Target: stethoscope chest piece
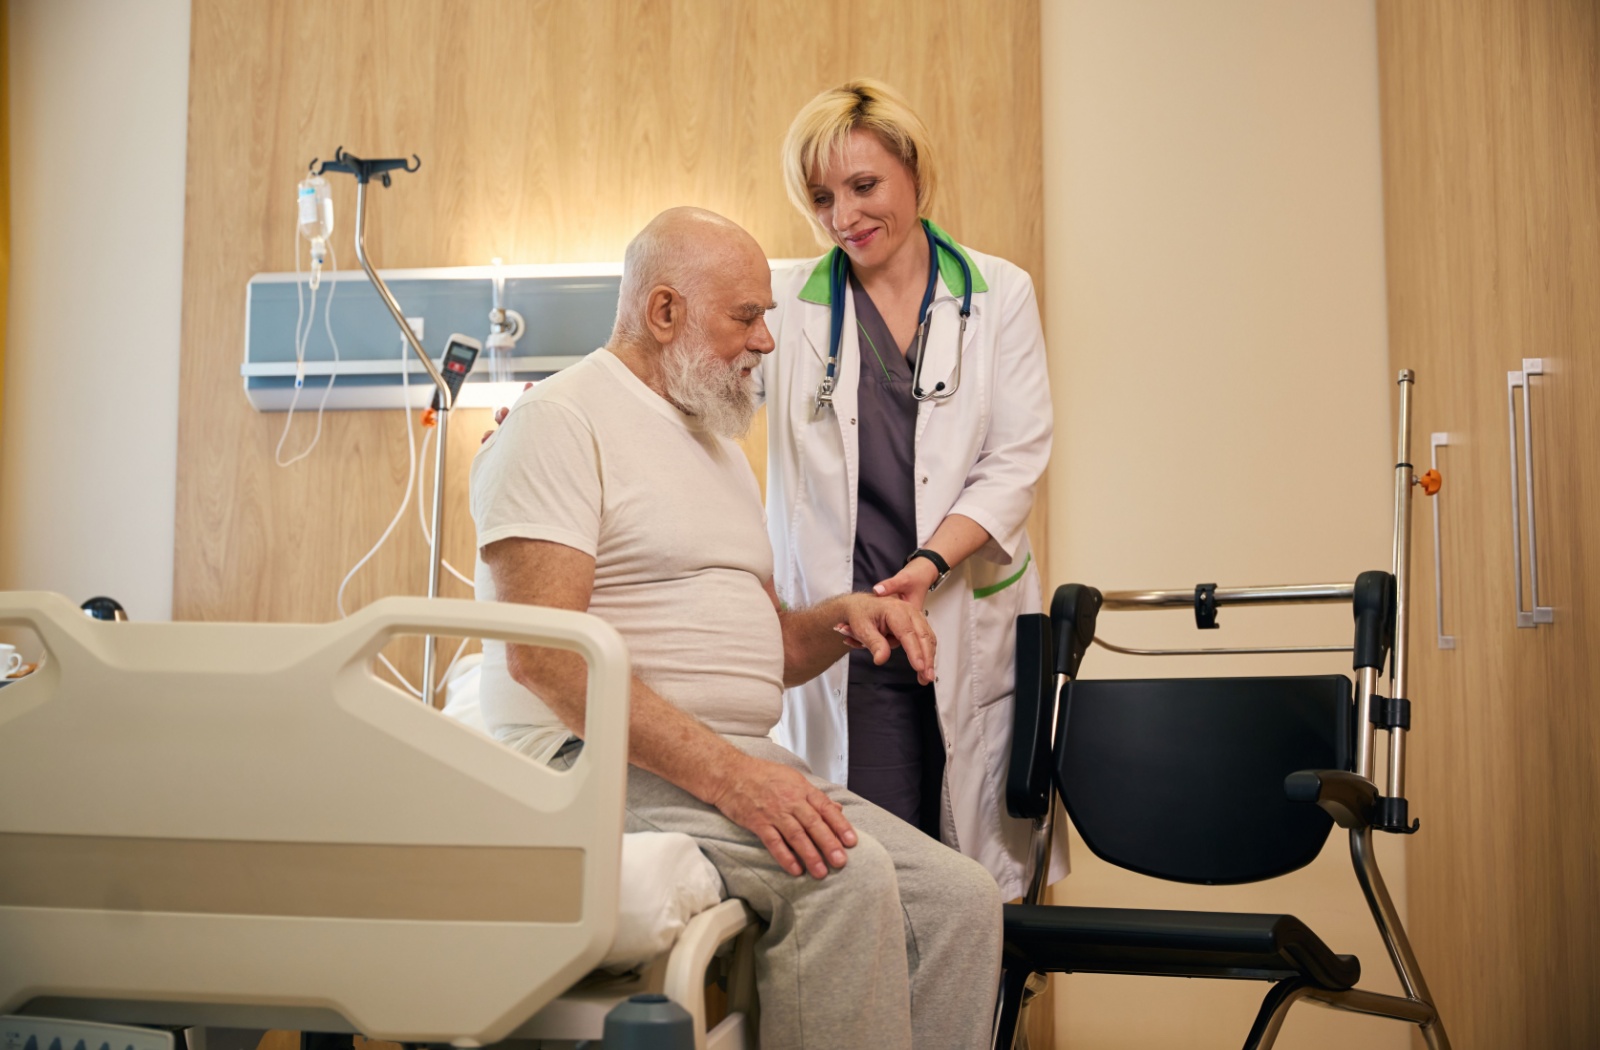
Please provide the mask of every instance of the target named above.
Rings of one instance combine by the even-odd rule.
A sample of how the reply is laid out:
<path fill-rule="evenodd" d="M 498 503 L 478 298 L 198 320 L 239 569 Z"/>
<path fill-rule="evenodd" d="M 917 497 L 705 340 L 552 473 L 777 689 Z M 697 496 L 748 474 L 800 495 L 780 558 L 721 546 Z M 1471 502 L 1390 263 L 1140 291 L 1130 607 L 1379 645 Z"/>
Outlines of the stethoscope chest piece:
<path fill-rule="evenodd" d="M 832 407 L 833 399 L 834 378 L 831 374 L 826 375 L 816 394 L 814 412 L 814 416 L 819 416 L 825 407 Z"/>

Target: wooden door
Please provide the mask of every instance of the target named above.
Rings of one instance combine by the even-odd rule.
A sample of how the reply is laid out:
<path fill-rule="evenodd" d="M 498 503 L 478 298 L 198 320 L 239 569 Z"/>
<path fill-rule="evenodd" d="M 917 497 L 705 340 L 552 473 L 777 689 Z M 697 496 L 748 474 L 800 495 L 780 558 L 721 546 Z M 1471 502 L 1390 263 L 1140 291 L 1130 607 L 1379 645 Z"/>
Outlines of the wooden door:
<path fill-rule="evenodd" d="M 1600 707 L 1592 693 L 1600 680 L 1600 524 L 1600 429 L 1596 425 L 1600 326 L 1600 163 L 1596 133 L 1600 92 L 1600 7 L 1590 0 L 1476 0 L 1451 4 L 1386 0 L 1378 6 L 1392 362 L 1418 369 L 1414 458 L 1425 464 L 1431 431 L 1450 434 L 1439 458 L 1446 482 L 1440 496 L 1444 628 L 1456 648 L 1439 648 L 1436 636 L 1429 506 L 1419 502 L 1414 560 L 1411 809 L 1424 822 L 1410 849 L 1409 928 L 1456 1048 L 1600 1047 Z M 1553 608 L 1553 623 L 1516 626 L 1507 378 L 1526 358 L 1541 359 L 1545 372 L 1530 379 L 1540 598 Z M 1521 557 L 1528 591 L 1529 534 L 1523 509 Z"/>

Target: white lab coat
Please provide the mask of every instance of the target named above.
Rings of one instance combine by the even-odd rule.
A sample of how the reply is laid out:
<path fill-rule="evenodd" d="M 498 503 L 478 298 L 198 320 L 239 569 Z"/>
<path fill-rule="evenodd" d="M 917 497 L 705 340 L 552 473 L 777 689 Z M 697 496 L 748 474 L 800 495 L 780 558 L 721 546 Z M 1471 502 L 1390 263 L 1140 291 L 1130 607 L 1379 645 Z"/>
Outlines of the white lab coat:
<path fill-rule="evenodd" d="M 918 408 L 915 451 L 916 537 L 921 545 L 951 512 L 970 516 L 990 533 L 993 541 L 957 567 L 930 597 L 925 611 L 937 638 L 937 710 L 947 753 L 944 840 L 987 867 L 1007 898 L 1022 894 L 1029 828 L 1005 811 L 1005 777 L 1011 730 L 1016 615 L 1042 610 L 1041 587 L 1025 526 L 1051 447 L 1053 420 L 1042 329 L 1031 278 L 1007 261 L 964 249 L 976 276 L 959 389 L 947 401 L 923 401 Z M 803 606 L 852 590 L 859 458 L 855 423 L 859 369 L 854 303 L 848 289 L 833 408 L 814 409 L 827 355 L 830 330 L 825 258 L 773 274 L 777 308 L 768 315 L 777 346 L 757 370 L 757 385 L 769 411 L 767 505 L 777 593 L 788 605 Z M 827 780 L 845 784 L 848 768 L 846 698 L 849 660 L 841 659 L 820 676 L 785 693 L 783 717 L 774 735 Z M 953 378 L 959 326 L 958 303 L 946 280 L 960 284 L 960 271 L 945 258 L 926 347 L 924 386 Z M 1052 879 L 1066 873 L 1066 835 L 1057 834 Z"/>

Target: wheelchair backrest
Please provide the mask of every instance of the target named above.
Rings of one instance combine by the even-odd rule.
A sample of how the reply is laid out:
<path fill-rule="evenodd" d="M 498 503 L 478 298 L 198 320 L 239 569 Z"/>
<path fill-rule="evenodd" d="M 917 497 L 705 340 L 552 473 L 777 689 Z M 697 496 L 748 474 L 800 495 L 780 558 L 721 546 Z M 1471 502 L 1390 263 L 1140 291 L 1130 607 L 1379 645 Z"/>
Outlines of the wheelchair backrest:
<path fill-rule="evenodd" d="M 1290 801 L 1285 794 L 1284 777 L 1299 770 L 1350 768 L 1351 682 L 1343 676 L 1290 677 L 1074 681 L 1063 696 L 1055 758 L 1056 782 L 1068 812 L 1090 849 L 1104 860 L 1136 872 L 1175 881 L 1210 884 L 1244 883 L 1275 877 L 1303 867 L 1318 855 L 1333 822 L 1320 807 Z"/>

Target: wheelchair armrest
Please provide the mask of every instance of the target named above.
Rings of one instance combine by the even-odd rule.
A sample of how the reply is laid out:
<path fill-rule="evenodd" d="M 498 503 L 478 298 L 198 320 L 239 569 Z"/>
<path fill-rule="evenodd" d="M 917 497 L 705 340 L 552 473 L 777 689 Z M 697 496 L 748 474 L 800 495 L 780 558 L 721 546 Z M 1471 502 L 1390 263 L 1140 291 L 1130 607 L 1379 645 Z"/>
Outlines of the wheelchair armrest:
<path fill-rule="evenodd" d="M 1340 827 L 1348 829 L 1360 829 L 1370 825 L 1376 808 L 1379 792 L 1373 782 L 1352 772 L 1341 770 L 1305 770 L 1289 774 L 1285 779 L 1285 791 L 1291 801 L 1315 803 L 1329 813 Z"/>
<path fill-rule="evenodd" d="M 1049 814 L 1053 792 L 1053 743 L 1058 704 L 1058 678 L 1075 679 L 1083 656 L 1094 638 L 1096 619 L 1102 603 L 1101 592 L 1085 585 L 1067 584 L 1055 590 L 1050 615 L 1022 614 L 1016 620 L 1015 680 L 1013 728 L 1006 783 L 1006 806 L 1012 818 L 1037 819 Z"/>
<path fill-rule="evenodd" d="M 1006 784 L 1006 805 L 1011 817 L 1023 819 L 1039 818 L 1049 812 L 1052 791 L 1051 762 L 1051 731 L 1055 708 L 1055 681 L 1050 620 L 1042 614 L 1023 614 L 1016 619 L 1015 680 L 1012 736 Z"/>

